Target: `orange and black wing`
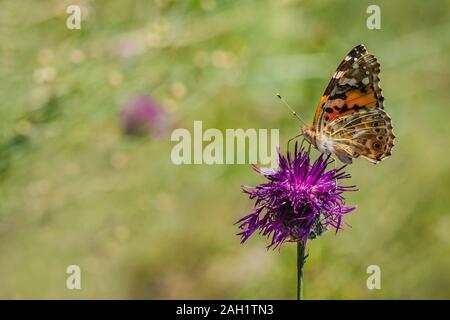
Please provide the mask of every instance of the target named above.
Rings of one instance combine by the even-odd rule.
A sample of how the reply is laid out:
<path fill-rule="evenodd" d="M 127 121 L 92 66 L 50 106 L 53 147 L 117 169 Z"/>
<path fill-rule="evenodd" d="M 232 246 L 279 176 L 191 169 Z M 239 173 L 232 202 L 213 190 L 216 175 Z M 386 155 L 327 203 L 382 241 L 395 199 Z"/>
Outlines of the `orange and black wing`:
<path fill-rule="evenodd" d="M 383 98 L 379 81 L 380 65 L 375 57 L 367 51 L 364 45 L 358 45 L 349 52 L 341 62 L 328 85 L 318 106 L 314 118 L 313 127 L 318 133 L 324 127 L 331 122 L 359 110 L 367 108 L 379 108 L 383 109 Z"/>

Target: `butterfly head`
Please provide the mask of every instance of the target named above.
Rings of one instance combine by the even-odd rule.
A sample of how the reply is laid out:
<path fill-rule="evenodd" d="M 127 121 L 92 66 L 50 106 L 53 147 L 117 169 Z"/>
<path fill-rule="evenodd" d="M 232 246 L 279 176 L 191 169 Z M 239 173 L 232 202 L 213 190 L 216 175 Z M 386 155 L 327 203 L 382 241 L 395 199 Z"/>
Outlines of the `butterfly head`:
<path fill-rule="evenodd" d="M 310 126 L 307 125 L 302 127 L 302 133 L 305 139 L 315 147 L 317 148 L 316 141 L 316 133 L 314 129 Z"/>

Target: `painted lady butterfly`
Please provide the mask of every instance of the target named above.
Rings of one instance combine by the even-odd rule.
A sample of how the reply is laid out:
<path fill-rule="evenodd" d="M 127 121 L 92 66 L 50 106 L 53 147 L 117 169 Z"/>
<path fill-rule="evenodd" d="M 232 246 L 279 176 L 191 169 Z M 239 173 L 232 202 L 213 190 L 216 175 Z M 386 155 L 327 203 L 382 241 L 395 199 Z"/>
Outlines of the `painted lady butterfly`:
<path fill-rule="evenodd" d="M 379 83 L 380 65 L 375 57 L 367 51 L 364 45 L 358 45 L 351 50 L 339 65 L 324 93 L 317 108 L 312 126 L 303 126 L 302 131 L 304 138 L 321 152 L 335 155 L 344 163 L 348 164 L 352 163 L 352 158 L 363 158 L 375 164 L 391 155 L 391 150 L 394 145 L 394 136 L 390 117 L 384 110 L 383 104 L 384 100 Z"/>

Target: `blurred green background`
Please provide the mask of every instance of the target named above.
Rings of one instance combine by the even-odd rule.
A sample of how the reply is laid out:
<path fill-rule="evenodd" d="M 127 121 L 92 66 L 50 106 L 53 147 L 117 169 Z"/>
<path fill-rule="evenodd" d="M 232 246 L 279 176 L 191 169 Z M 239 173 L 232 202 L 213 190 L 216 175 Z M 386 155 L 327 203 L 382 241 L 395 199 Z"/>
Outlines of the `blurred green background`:
<path fill-rule="evenodd" d="M 287 243 L 280 251 L 266 251 L 267 240 L 257 235 L 241 246 L 234 223 L 251 209 L 252 203 L 240 192 L 240 184 L 254 184 L 264 181 L 246 165 L 173 165 L 169 158 L 173 144 L 169 134 L 163 137 L 123 135 L 119 120 L 120 111 L 131 97 L 144 94 L 156 100 L 173 120 L 172 129 L 180 126 L 192 130 L 193 120 L 202 120 L 204 128 L 280 128 L 281 144 L 299 132 L 299 125 L 274 96 L 279 91 L 309 123 L 328 80 L 345 54 L 355 45 L 363 42 L 382 64 L 381 79 L 386 109 L 392 117 L 397 138 L 393 156 L 376 167 L 360 159 L 347 169 L 360 191 L 348 196 L 348 203 L 359 208 L 346 219 L 353 226 L 337 234 L 330 232 L 309 244 L 310 255 L 305 270 L 306 299 L 351 299 L 450 298 L 450 217 L 449 212 L 450 166 L 448 149 L 450 84 L 450 1 L 302 1 L 288 0 L 220 1 L 216 0 L 180 1 L 16 1 L 1 1 L 0 27 L 0 298 L 90 298 L 294 299 L 296 291 L 296 248 Z M 82 290 L 66 290 L 66 267 L 73 264 L 80 265 Z M 81 5 L 81 30 L 66 29 L 66 7 L 71 4 Z M 367 290 L 367 266 L 379 264 L 382 274 L 381 290 Z M 366 8 L 372 3 L 381 7 L 381 30 L 368 30 Z"/>

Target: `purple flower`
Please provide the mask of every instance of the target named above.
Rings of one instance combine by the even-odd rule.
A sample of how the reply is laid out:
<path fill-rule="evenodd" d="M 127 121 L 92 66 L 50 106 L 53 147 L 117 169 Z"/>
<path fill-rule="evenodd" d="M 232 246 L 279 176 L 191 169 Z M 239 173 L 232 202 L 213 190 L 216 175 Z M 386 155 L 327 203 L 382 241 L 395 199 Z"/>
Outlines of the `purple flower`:
<path fill-rule="evenodd" d="M 253 166 L 254 170 L 270 181 L 253 187 L 243 186 L 243 191 L 252 199 L 256 199 L 255 205 L 252 212 L 237 222 L 242 231 L 237 234 L 241 236 L 241 243 L 245 242 L 256 230 L 268 237 L 272 236 L 270 247 L 276 248 L 285 242 L 297 242 L 301 241 L 306 244 L 307 239 L 314 239 L 330 227 L 336 228 L 336 232 L 342 228 L 342 216 L 356 209 L 345 205 L 342 193 L 349 191 L 358 191 L 354 186 L 343 186 L 339 184 L 340 180 L 350 178 L 350 175 L 343 172 L 344 166 L 326 171 L 328 165 L 332 162 L 329 156 L 320 155 L 318 159 L 311 165 L 309 154 L 302 147 L 299 151 L 296 144 L 292 160 L 290 152 L 285 158 L 278 150 L 279 160 L 279 168 L 269 172 Z"/>
<path fill-rule="evenodd" d="M 170 118 L 165 109 L 146 96 L 136 96 L 129 101 L 123 108 L 120 117 L 120 122 L 125 133 L 138 135 L 143 134 L 149 134 L 155 137 L 161 137 L 168 133 L 170 129 Z"/>

